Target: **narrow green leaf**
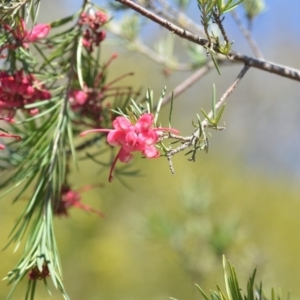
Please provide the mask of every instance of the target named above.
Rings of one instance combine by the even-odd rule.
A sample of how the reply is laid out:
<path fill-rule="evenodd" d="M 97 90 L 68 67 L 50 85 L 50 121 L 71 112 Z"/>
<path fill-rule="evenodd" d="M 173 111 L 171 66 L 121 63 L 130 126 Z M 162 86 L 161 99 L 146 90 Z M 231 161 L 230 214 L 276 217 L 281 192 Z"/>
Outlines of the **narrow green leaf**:
<path fill-rule="evenodd" d="M 212 97 L 212 118 L 214 121 L 215 123 L 216 117 L 216 89 L 215 84 L 213 84 Z"/>
<path fill-rule="evenodd" d="M 43 280 L 45 288 L 47 292 L 51 297 L 52 295 L 52 294 L 49 287 L 47 283 L 47 280 L 44 278 Z"/>
<path fill-rule="evenodd" d="M 57 108 L 61 106 L 62 101 L 59 101 L 49 108 L 37 114 L 30 118 L 25 119 L 27 120 L 22 121 L 22 123 L 34 121 L 32 120 L 36 120 L 44 116 L 49 114 L 53 111 L 57 109 Z M 20 123 L 15 123 L 18 124 L 22 124 Z"/>
<path fill-rule="evenodd" d="M 223 13 L 229 12 L 230 10 L 235 9 L 238 5 L 244 1 L 245 0 L 240 0 L 237 2 L 232 4 L 233 1 L 228 1 L 226 4 L 223 9 Z"/>
<path fill-rule="evenodd" d="M 163 99 L 165 95 L 166 90 L 166 86 L 165 86 L 161 93 L 160 98 L 157 105 L 154 119 L 154 124 L 156 125 L 160 110 Z"/>
<path fill-rule="evenodd" d="M 223 0 L 216 0 L 216 2 L 218 9 L 219 13 L 222 14 L 223 2 Z"/>
<path fill-rule="evenodd" d="M 146 101 L 149 114 L 150 113 L 154 112 L 153 111 L 153 91 L 150 90 L 150 88 L 148 88 L 146 94 Z"/>
<path fill-rule="evenodd" d="M 214 120 L 211 119 L 205 111 L 201 108 L 201 111 L 205 117 L 212 126 L 215 126 Z"/>
<path fill-rule="evenodd" d="M 271 300 L 276 300 L 275 291 L 273 287 L 271 289 Z"/>
<path fill-rule="evenodd" d="M 28 280 L 26 291 L 25 296 L 25 300 L 27 300 L 29 296 L 31 290 L 31 286 L 33 283 L 33 281 L 32 280 Z"/>
<path fill-rule="evenodd" d="M 74 14 L 54 22 L 50 23 L 51 28 L 54 28 L 59 27 L 67 23 L 72 21 L 76 18 L 78 17 L 78 13 L 76 13 Z"/>
<path fill-rule="evenodd" d="M 208 300 L 210 300 L 202 289 L 199 285 L 195 284 L 197 288 L 205 299 Z"/>
<path fill-rule="evenodd" d="M 213 61 L 215 67 L 219 75 L 221 75 L 221 73 L 217 62 L 212 52 L 213 51 L 210 51 L 211 57 Z"/>
<path fill-rule="evenodd" d="M 78 42 L 76 54 L 77 64 L 76 63 L 77 71 L 78 81 L 81 89 L 85 88 L 84 87 L 84 84 L 82 70 L 82 56 L 83 44 L 82 42 L 83 38 L 81 35 L 78 40 Z"/>
<path fill-rule="evenodd" d="M 228 297 L 229 300 L 233 300 L 232 295 L 230 289 L 228 276 L 226 270 L 226 259 L 224 255 L 223 256 L 222 258 L 223 268 L 224 279 L 226 290 Z M 236 298 L 235 300 L 237 300 Z"/>
<path fill-rule="evenodd" d="M 225 109 L 226 105 L 225 104 L 221 107 L 220 111 L 219 111 L 217 116 L 215 120 L 216 125 L 218 125 L 218 124 Z"/>
<path fill-rule="evenodd" d="M 131 99 L 132 107 L 135 109 L 133 109 L 136 115 L 138 116 L 142 114 L 142 112 L 140 108 L 137 104 L 133 99 Z"/>
<path fill-rule="evenodd" d="M 198 125 L 199 131 L 199 138 L 201 138 L 203 134 L 202 122 L 201 121 L 199 114 L 197 114 Z"/>

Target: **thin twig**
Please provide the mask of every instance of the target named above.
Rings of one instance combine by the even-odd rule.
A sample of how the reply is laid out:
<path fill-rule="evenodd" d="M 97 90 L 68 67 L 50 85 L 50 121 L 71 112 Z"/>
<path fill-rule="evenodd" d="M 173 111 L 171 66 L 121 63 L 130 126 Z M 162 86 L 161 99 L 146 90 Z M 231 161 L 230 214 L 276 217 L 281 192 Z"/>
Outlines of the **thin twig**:
<path fill-rule="evenodd" d="M 163 100 L 161 104 L 162 106 L 165 105 L 170 102 L 172 98 L 174 98 L 178 96 L 195 83 L 202 77 L 208 73 L 213 67 L 214 69 L 214 65 L 212 61 L 209 61 L 208 63 L 199 69 L 190 76 L 174 89 L 174 91 L 166 96 Z"/>
<path fill-rule="evenodd" d="M 180 37 L 202 46 L 206 46 L 208 42 L 206 39 L 203 39 L 196 35 L 173 24 L 171 22 L 160 17 L 130 0 L 114 0 L 125 5 L 131 8 L 147 18 L 158 24 L 159 24 Z M 232 51 L 230 51 L 228 56 L 231 60 L 241 62 L 250 66 L 261 70 L 279 75 L 293 80 L 300 81 L 300 71 L 292 69 L 288 67 L 257 59 Z M 214 47 L 214 51 L 221 54 L 218 49 L 218 47 Z"/>
<path fill-rule="evenodd" d="M 245 65 L 238 75 L 236 79 L 232 84 L 226 91 L 222 96 L 218 102 L 216 103 L 215 108 L 217 110 L 224 104 L 226 100 L 229 96 L 234 90 L 237 86 L 247 71 L 249 70 L 250 66 L 246 65 Z M 206 119 L 202 122 L 202 126 L 204 127 L 208 125 L 208 120 Z M 210 117 L 214 116 L 213 115 L 213 113 L 212 109 L 208 115 Z"/>
<path fill-rule="evenodd" d="M 264 60 L 263 54 L 262 53 L 252 36 L 250 31 L 245 28 L 243 24 L 235 10 L 234 9 L 231 13 L 233 18 L 242 34 L 244 36 L 253 52 L 257 59 Z"/>
<path fill-rule="evenodd" d="M 238 75 L 236 79 L 230 86 L 222 96 L 218 102 L 216 104 L 215 109 L 218 110 L 224 103 L 229 96 L 234 90 L 237 86 L 247 71 L 249 70 L 250 66 L 246 65 L 245 65 Z M 200 129 L 197 129 L 190 137 L 186 137 L 184 140 L 185 142 L 178 147 L 169 151 L 168 151 L 167 155 L 169 161 L 170 160 L 169 158 L 178 153 L 194 145 L 199 137 L 200 131 Z M 208 121 L 206 118 L 202 123 L 202 127 L 206 127 L 208 125 Z M 212 118 L 213 112 L 214 111 L 209 111 L 211 112 L 207 115 Z"/>
<path fill-rule="evenodd" d="M 189 29 L 189 30 L 193 29 L 195 31 L 200 35 L 204 36 L 205 34 L 202 27 L 200 26 L 182 12 L 175 9 L 170 5 L 164 1 L 160 0 L 161 1 L 158 1 L 162 7 L 162 9 L 160 9 L 156 6 L 151 3 L 150 7 L 156 14 L 161 16 L 184 28 L 185 29 Z"/>
<path fill-rule="evenodd" d="M 169 58 L 156 52 L 149 47 L 147 46 L 137 39 L 133 41 L 129 41 L 129 44 L 127 39 L 125 39 L 126 43 L 125 45 L 127 49 L 137 51 L 148 57 L 159 64 L 162 65 L 162 64 L 169 69 L 173 71 L 190 71 L 192 67 L 191 64 L 184 63 L 180 63 L 175 61 L 170 60 Z M 111 21 L 107 26 L 108 30 L 112 33 L 120 38 L 124 39 L 124 35 L 123 37 L 122 32 L 120 29 L 120 25 L 119 25 L 115 22 Z"/>
<path fill-rule="evenodd" d="M 221 19 L 219 13 L 217 13 L 217 12 L 213 10 L 212 13 L 214 20 L 214 21 L 217 25 L 218 26 L 221 33 L 224 39 L 224 43 L 225 41 L 226 45 L 229 45 L 230 44 L 229 41 L 227 34 L 224 28 L 223 23 L 222 24 L 223 19 Z"/>

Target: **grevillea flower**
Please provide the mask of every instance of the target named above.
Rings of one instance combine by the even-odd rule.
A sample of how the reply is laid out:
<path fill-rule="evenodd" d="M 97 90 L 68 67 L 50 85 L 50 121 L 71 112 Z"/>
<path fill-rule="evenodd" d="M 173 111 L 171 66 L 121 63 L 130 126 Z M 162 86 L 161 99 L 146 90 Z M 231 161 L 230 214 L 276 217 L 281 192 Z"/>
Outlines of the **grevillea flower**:
<path fill-rule="evenodd" d="M 46 278 L 49 277 L 50 273 L 48 267 L 46 263 L 44 263 L 42 267 L 42 270 L 39 270 L 37 266 L 34 266 L 30 271 L 28 275 L 29 279 L 32 280 L 41 280 Z"/>
<path fill-rule="evenodd" d="M 132 152 L 141 152 L 146 158 L 155 158 L 161 155 L 155 146 L 159 141 L 160 137 L 164 131 L 172 132 L 178 134 L 177 130 L 170 128 L 154 128 L 153 125 L 154 118 L 153 114 L 146 113 L 140 116 L 136 123 L 132 124 L 126 117 L 122 116 L 117 117 L 113 122 L 114 129 L 94 129 L 86 131 L 80 134 L 81 137 L 91 132 L 108 132 L 107 141 L 111 146 L 120 146 L 120 149 L 112 164 L 109 175 L 109 181 L 111 182 L 113 178 L 112 173 L 118 159 L 122 162 L 127 163 L 131 161 L 133 157 Z"/>
<path fill-rule="evenodd" d="M 76 207 L 86 211 L 95 213 L 102 217 L 104 217 L 104 213 L 89 206 L 82 203 L 81 200 L 80 190 L 74 191 L 76 190 L 72 190 L 69 186 L 63 186 L 61 190 L 61 197 L 55 210 L 55 215 L 59 215 L 59 216 L 63 215 L 68 216 L 68 210 L 72 207 Z M 91 186 L 87 186 L 83 188 L 82 187 L 81 191 L 86 191 L 92 188 Z"/>
<path fill-rule="evenodd" d="M 38 24 L 29 30 L 26 30 L 26 25 L 24 19 L 19 19 L 16 23 L 15 27 L 13 29 L 9 24 L 3 23 L 2 25 L 7 35 L 11 35 L 12 39 L 8 40 L 11 42 L 4 43 L 0 47 L 0 58 L 5 58 L 7 55 L 2 53 L 6 49 L 15 49 L 19 47 L 27 48 L 29 47 L 29 43 L 33 43 L 47 36 L 51 28 L 49 24 Z M 12 40 L 15 42 L 10 41 Z"/>
<path fill-rule="evenodd" d="M 26 30 L 26 25 L 25 20 L 21 19 L 18 24 L 14 33 L 15 36 L 18 41 L 22 42 L 22 45 L 26 48 L 28 47 L 28 43 L 31 43 L 35 42 L 40 39 L 45 38 L 48 34 L 51 28 L 49 24 L 38 24 L 35 26 L 30 30 Z"/>
<path fill-rule="evenodd" d="M 82 90 L 72 90 L 69 95 L 69 101 L 73 109 L 76 110 L 76 109 L 85 105 L 87 101 L 89 96 L 87 91 Z"/>

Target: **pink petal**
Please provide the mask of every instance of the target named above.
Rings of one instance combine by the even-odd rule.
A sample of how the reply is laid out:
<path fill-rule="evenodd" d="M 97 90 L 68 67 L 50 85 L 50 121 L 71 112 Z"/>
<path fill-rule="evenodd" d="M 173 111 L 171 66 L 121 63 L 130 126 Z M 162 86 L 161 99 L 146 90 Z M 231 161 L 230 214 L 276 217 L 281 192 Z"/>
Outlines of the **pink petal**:
<path fill-rule="evenodd" d="M 135 127 L 136 131 L 140 132 L 148 130 L 152 125 L 153 121 L 154 118 L 152 114 L 144 114 L 141 116 L 140 117 L 135 125 Z"/>
<path fill-rule="evenodd" d="M 126 144 L 131 147 L 134 147 L 136 144 L 138 140 L 138 136 L 137 135 L 134 131 L 131 131 L 127 133 L 126 136 L 125 141 L 126 139 Z"/>
<path fill-rule="evenodd" d="M 117 130 L 125 130 L 125 131 L 129 130 L 132 126 L 131 122 L 126 118 L 122 116 L 120 116 L 116 118 L 113 122 L 113 127 Z"/>
<path fill-rule="evenodd" d="M 27 31 L 27 34 L 26 41 L 31 42 L 35 42 L 36 40 L 41 39 L 47 36 L 50 30 L 50 25 L 46 24 L 37 24 L 31 31 Z"/>
<path fill-rule="evenodd" d="M 154 147 L 156 146 L 147 146 L 147 148 L 146 146 L 142 152 L 142 154 L 146 156 L 148 158 L 155 158 L 160 156 L 160 155 L 159 151 Z"/>
<path fill-rule="evenodd" d="M 159 139 L 159 137 L 157 133 L 153 130 L 148 130 L 143 132 L 138 135 L 138 140 L 139 144 L 144 145 L 152 145 L 157 143 Z"/>
<path fill-rule="evenodd" d="M 124 144 L 125 142 L 126 133 L 124 131 L 116 130 L 111 130 L 107 136 L 107 141 L 110 145 L 115 146 L 119 146 Z"/>
<path fill-rule="evenodd" d="M 118 157 L 121 162 L 126 163 L 130 162 L 132 160 L 133 156 L 130 152 L 128 152 L 123 148 L 125 147 L 122 147 L 119 152 L 119 157 Z"/>
<path fill-rule="evenodd" d="M 80 106 L 85 104 L 88 98 L 88 97 L 87 93 L 81 90 L 75 90 L 70 93 L 69 101 L 74 105 L 80 105 Z"/>

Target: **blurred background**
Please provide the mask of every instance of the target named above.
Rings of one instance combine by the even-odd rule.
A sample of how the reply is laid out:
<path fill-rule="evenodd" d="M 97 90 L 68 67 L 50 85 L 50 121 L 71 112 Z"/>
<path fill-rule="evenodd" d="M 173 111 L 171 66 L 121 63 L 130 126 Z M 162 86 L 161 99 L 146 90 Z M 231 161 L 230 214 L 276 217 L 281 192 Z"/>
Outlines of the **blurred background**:
<path fill-rule="evenodd" d="M 171 175 L 167 161 L 163 158 L 152 160 L 141 159 L 138 154 L 132 168 L 140 170 L 140 176 L 134 178 L 124 177 L 127 187 L 118 180 L 108 183 L 108 169 L 103 170 L 92 162 L 83 160 L 78 171 L 75 167 L 70 181 L 75 189 L 90 184 L 102 183 L 104 188 L 95 188 L 82 194 L 82 201 L 105 213 L 105 219 L 74 208 L 68 217 L 59 217 L 55 223 L 63 270 L 65 286 L 72 300 L 93 299 L 127 300 L 132 299 L 156 300 L 174 298 L 181 300 L 190 299 L 203 299 L 193 283 L 199 284 L 205 291 L 215 288 L 216 282 L 223 287 L 222 262 L 223 253 L 235 265 L 239 277 L 244 284 L 254 268 L 258 269 L 258 283 L 261 279 L 268 296 L 273 286 L 285 296 L 290 290 L 292 299 L 300 298 L 300 217 L 300 137 L 300 86 L 298 82 L 260 71 L 251 69 L 228 100 L 223 119 L 227 128 L 220 132 L 212 132 L 211 145 L 208 154 L 200 152 L 195 163 L 189 162 L 183 153 L 174 157 L 175 176 Z M 300 2 L 296 0 L 269 0 L 263 13 L 254 20 L 253 35 L 266 59 L 300 70 Z M 117 44 L 109 34 L 107 41 L 103 43 L 103 63 L 113 54 L 118 52 L 119 58 L 111 64 L 109 76 L 112 80 L 120 74 L 133 71 L 135 76 L 125 79 L 123 84 L 130 84 L 145 91 L 150 86 L 157 100 L 164 86 L 171 91 L 192 73 L 176 71 L 165 77 L 162 66 L 140 54 L 126 50 Z M 212 84 L 216 84 L 218 99 L 225 92 L 240 71 L 240 65 L 222 67 L 221 76 L 214 70 L 175 100 L 174 104 L 173 127 L 179 130 L 183 136 L 192 133 L 191 120 L 196 120 L 196 113 L 200 113 L 200 108 L 210 111 Z M 67 0 L 42 3 L 41 19 L 45 23 L 64 16 L 78 9 L 81 2 Z M 13 205 L 8 196 L 2 203 L 3 207 L 0 213 L 2 224 L 0 245 L 4 247 L 14 222 L 24 205 L 21 201 Z M 233 50 L 252 55 L 249 47 L 228 13 L 224 24 L 230 39 L 234 41 Z M 155 47 L 159 35 L 169 39 L 171 33 L 154 25 L 147 25 L 142 38 L 147 45 Z M 0 273 L 2 277 L 16 264 L 20 250 L 12 254 L 13 246 L 0 253 Z M 200 17 L 195 0 L 189 7 L 190 17 L 197 21 Z M 38 299 L 49 299 L 42 283 L 38 287 Z M 9 290 L 4 280 L 0 285 L 0 298 L 4 299 Z M 23 299 L 24 287 L 20 286 L 11 299 Z M 161 117 L 162 124 L 167 124 L 169 108 L 164 107 Z M 54 299 L 61 299 L 60 294 L 49 283 Z M 245 21 L 243 10 L 238 9 L 239 16 Z"/>

